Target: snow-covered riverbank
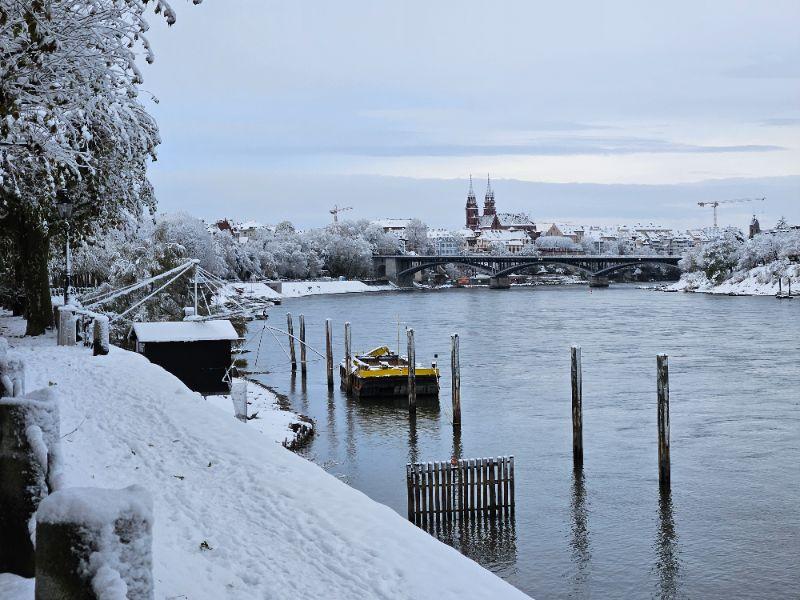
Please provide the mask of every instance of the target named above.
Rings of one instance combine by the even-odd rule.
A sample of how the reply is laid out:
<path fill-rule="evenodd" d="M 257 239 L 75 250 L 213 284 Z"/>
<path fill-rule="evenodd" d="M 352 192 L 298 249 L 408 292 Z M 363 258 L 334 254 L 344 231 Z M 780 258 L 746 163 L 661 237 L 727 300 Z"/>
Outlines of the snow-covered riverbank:
<path fill-rule="evenodd" d="M 286 298 L 293 298 L 311 295 L 355 293 L 391 291 L 397 289 L 393 284 L 379 285 L 369 285 L 361 281 L 353 280 L 343 281 L 335 280 L 309 281 L 252 282 L 243 283 L 239 282 L 230 282 L 223 288 L 222 295 L 223 299 L 232 298 L 240 298 L 248 300 L 280 300 Z"/>
<path fill-rule="evenodd" d="M 720 284 L 715 284 L 701 271 L 683 274 L 679 281 L 663 288 L 667 291 L 679 291 L 729 295 L 775 295 L 780 291 L 787 292 L 790 278 L 792 283 L 792 293 L 800 293 L 800 264 L 792 264 L 785 261 L 776 261 L 766 265 L 755 267 L 748 270 L 736 271 Z M 778 279 L 782 278 L 780 286 Z"/>
<path fill-rule="evenodd" d="M 0 335 L 8 335 L 11 348 L 26 360 L 28 390 L 52 386 L 59 394 L 66 485 L 117 488 L 139 483 L 152 493 L 155 510 L 154 543 L 154 572 L 157 598 L 221 599 L 282 598 L 524 598 L 522 593 L 462 555 L 423 532 L 390 509 L 375 502 L 277 443 L 276 437 L 215 408 L 187 389 L 179 380 L 137 354 L 114 348 L 108 356 L 94 357 L 83 347 L 56 347 L 53 337 L 20 338 L 13 320 L 0 318 Z M 0 579 L 0 598 L 32 598 L 31 583 L 4 575 Z"/>

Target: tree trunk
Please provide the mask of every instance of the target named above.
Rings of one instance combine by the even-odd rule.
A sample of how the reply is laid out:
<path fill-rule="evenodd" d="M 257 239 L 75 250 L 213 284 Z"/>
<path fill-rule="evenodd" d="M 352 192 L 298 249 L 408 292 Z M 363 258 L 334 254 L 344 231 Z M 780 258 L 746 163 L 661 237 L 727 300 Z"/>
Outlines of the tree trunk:
<path fill-rule="evenodd" d="M 22 278 L 25 292 L 27 325 L 26 334 L 34 336 L 43 334 L 47 328 L 52 326 L 53 320 L 53 311 L 51 299 L 48 273 L 49 239 L 40 224 L 27 220 L 23 220 L 19 233 L 19 250 L 21 258 Z"/>
<path fill-rule="evenodd" d="M 14 258 L 13 279 L 13 285 L 10 309 L 11 308 L 13 316 L 20 316 L 24 315 L 26 306 L 26 299 L 24 291 L 23 272 L 21 255 L 17 252 Z"/>

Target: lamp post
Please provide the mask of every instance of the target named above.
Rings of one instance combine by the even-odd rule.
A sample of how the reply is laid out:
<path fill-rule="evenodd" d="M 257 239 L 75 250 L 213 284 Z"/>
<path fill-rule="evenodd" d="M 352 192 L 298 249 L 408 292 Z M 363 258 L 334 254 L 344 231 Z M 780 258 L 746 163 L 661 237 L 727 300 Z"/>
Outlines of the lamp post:
<path fill-rule="evenodd" d="M 69 291 L 71 284 L 71 269 L 70 236 L 70 225 L 69 220 L 72 214 L 73 206 L 72 202 L 65 191 L 59 191 L 57 195 L 57 209 L 60 217 L 65 221 L 66 227 L 65 258 L 65 276 L 64 299 L 64 306 L 68 305 L 69 301 Z"/>

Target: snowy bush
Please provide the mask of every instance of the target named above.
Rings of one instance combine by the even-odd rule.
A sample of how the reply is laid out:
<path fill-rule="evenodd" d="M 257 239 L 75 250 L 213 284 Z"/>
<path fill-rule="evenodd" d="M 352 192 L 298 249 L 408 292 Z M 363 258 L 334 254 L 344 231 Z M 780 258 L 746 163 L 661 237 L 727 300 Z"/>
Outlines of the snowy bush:
<path fill-rule="evenodd" d="M 564 236 L 541 236 L 535 240 L 535 248 L 541 251 L 557 251 L 561 250 L 566 251 L 571 251 L 580 250 L 580 247 L 571 238 Z"/>

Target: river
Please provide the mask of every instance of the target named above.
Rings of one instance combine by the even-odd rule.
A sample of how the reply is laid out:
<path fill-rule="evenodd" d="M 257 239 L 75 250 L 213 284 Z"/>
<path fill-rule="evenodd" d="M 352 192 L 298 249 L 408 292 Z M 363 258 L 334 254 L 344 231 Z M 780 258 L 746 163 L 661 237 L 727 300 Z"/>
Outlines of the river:
<path fill-rule="evenodd" d="M 270 334 L 253 337 L 252 369 L 266 372 L 256 377 L 288 397 L 293 409 L 313 417 L 317 430 L 304 455 L 352 486 L 406 517 L 406 462 L 446 460 L 457 453 L 466 458 L 514 455 L 516 463 L 516 512 L 514 521 L 435 534 L 535 598 L 693 598 L 798 597 L 800 580 L 800 301 L 655 292 L 614 284 L 608 290 L 571 286 L 514 288 L 510 290 L 467 289 L 306 297 L 286 301 L 271 312 L 270 324 L 285 330 L 285 312 L 305 315 L 309 345 L 324 351 L 324 319 L 333 319 L 337 370 L 335 391 L 327 392 L 324 362 L 312 354 L 307 381 L 291 376 L 287 357 Z M 339 389 L 338 362 L 343 354 L 343 322 L 350 320 L 355 351 L 397 342 L 397 320 L 416 329 L 417 362 L 429 362 L 437 352 L 442 373 L 440 407 L 420 409 L 414 423 L 405 408 L 348 400 Z M 669 354 L 672 481 L 670 494 L 659 493 L 657 465 L 656 390 L 656 354 Z M 584 468 L 579 474 L 572 469 L 569 345 L 583 346 Z M 450 406 L 449 345 L 452 331 L 461 337 L 462 427 L 454 438 Z M 254 321 L 250 335 L 262 328 Z"/>

